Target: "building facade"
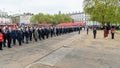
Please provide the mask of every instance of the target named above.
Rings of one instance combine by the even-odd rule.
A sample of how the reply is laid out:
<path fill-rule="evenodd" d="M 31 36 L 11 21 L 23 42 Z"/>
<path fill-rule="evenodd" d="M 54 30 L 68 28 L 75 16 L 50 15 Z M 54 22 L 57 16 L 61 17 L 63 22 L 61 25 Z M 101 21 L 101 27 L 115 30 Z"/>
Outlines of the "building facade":
<path fill-rule="evenodd" d="M 90 21 L 90 15 L 86 14 L 83 12 L 78 12 L 74 13 L 70 13 L 68 14 L 74 21 L 75 22 L 86 22 L 86 25 L 100 25 L 100 23 L 95 21 Z"/>
<path fill-rule="evenodd" d="M 0 23 L 12 23 L 12 20 L 10 16 L 9 17 L 7 12 L 4 12 L 0 10 Z"/>
<path fill-rule="evenodd" d="M 25 13 L 23 14 L 16 14 L 12 16 L 12 19 L 13 23 L 18 23 L 19 24 L 23 23 L 26 24 L 30 24 L 30 20 L 33 15 L 32 13 Z"/>
<path fill-rule="evenodd" d="M 78 12 L 80 13 L 71 13 L 69 14 L 70 16 L 74 21 L 75 22 L 84 22 L 89 20 L 89 15 L 87 15 L 83 12 Z"/>

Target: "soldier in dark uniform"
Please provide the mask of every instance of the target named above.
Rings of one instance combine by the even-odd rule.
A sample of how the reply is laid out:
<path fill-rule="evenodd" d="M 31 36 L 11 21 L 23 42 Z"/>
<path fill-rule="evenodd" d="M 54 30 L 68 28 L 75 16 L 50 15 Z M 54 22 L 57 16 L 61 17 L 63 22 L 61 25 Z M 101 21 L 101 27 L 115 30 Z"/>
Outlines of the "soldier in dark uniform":
<path fill-rule="evenodd" d="M 62 27 L 59 28 L 60 32 L 60 36 L 62 33 Z"/>
<path fill-rule="evenodd" d="M 22 32 L 20 28 L 18 28 L 17 33 L 17 39 L 20 46 L 22 45 Z"/>
<path fill-rule="evenodd" d="M 6 36 L 8 43 L 7 41 L 8 48 L 11 48 L 11 42 L 12 38 L 11 35 L 12 37 L 11 32 L 11 28 L 7 29 L 7 33 Z"/>
<path fill-rule="evenodd" d="M 45 33 L 47 40 L 49 38 L 49 34 L 50 32 L 49 27 L 46 27 L 45 29 Z"/>
<path fill-rule="evenodd" d="M 28 44 L 29 34 L 28 28 L 25 28 L 25 34 L 24 32 L 26 40 L 26 44 Z"/>
<path fill-rule="evenodd" d="M 24 28 L 21 28 L 22 38 L 22 43 L 24 43 L 24 40 L 25 32 Z"/>
<path fill-rule="evenodd" d="M 62 28 L 62 34 L 64 34 L 64 27 L 60 27 Z"/>
<path fill-rule="evenodd" d="M 41 30 L 42 34 L 41 34 L 43 41 L 45 38 L 45 28 L 43 26 Z"/>
<path fill-rule="evenodd" d="M 2 31 L 4 37 L 3 44 L 5 48 L 6 46 L 6 39 L 7 41 L 6 34 L 7 34 L 6 27 L 4 27 Z"/>
<path fill-rule="evenodd" d="M 67 26 L 66 30 L 66 33 L 69 33 L 69 28 Z"/>
<path fill-rule="evenodd" d="M 56 27 L 53 27 L 53 35 L 56 36 Z"/>
<path fill-rule="evenodd" d="M 50 34 L 52 38 L 54 34 L 54 30 L 52 26 L 50 29 Z"/>
<path fill-rule="evenodd" d="M 29 26 L 29 40 L 32 41 L 33 30 L 31 26 L 31 29 Z"/>
<path fill-rule="evenodd" d="M 42 33 L 41 28 L 38 28 L 38 35 L 40 41 L 42 37 Z"/>
<path fill-rule="evenodd" d="M 37 42 L 38 36 L 38 28 L 35 28 L 33 32 L 33 36 L 35 40 L 35 42 Z"/>
<path fill-rule="evenodd" d="M 64 28 L 64 32 L 66 35 L 67 31 L 67 28 L 65 26 Z"/>
<path fill-rule="evenodd" d="M 58 37 L 59 33 L 59 27 L 56 27 L 56 34 Z"/>
<path fill-rule="evenodd" d="M 12 37 L 13 45 L 16 45 L 16 39 L 17 35 L 16 30 L 14 27 L 11 33 Z"/>

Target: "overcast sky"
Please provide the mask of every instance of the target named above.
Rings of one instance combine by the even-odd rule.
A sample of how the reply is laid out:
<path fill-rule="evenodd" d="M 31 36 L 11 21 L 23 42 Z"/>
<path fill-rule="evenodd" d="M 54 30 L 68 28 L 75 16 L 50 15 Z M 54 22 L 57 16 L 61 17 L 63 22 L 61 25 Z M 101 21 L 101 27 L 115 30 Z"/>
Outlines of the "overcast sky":
<path fill-rule="evenodd" d="M 75 12 L 78 11 L 83 11 L 83 3 L 82 5 L 83 1 L 84 0 L 0 0 L 0 8 L 3 12 L 3 10 L 11 14 L 19 13 L 30 12 L 34 13 L 38 13 L 42 12 L 40 13 L 45 13 L 54 14 L 59 12 L 60 11 L 63 13 Z"/>

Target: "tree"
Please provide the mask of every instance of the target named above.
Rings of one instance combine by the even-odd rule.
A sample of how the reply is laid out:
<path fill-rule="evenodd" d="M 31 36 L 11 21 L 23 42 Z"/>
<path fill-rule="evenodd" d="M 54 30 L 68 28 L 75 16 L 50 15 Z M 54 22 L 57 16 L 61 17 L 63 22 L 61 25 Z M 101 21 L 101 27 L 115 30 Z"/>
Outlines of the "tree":
<path fill-rule="evenodd" d="M 31 18 L 31 22 L 36 23 L 49 23 L 56 24 L 64 22 L 72 22 L 72 18 L 69 16 L 65 14 L 54 14 L 56 15 L 44 14 L 40 13 L 35 15 Z"/>
<path fill-rule="evenodd" d="M 69 16 L 65 14 L 58 14 L 54 15 L 54 23 L 58 24 L 59 23 L 68 22 L 72 22 L 72 18 Z"/>
<path fill-rule="evenodd" d="M 119 6 L 119 0 L 84 0 L 84 9 L 85 13 L 89 14 L 90 16 L 90 20 L 95 21 L 97 21 L 103 24 L 103 25 L 107 23 L 115 23 L 119 21 L 118 17 L 119 18 L 120 18 L 120 14 L 118 14 L 119 10 L 118 12 Z"/>

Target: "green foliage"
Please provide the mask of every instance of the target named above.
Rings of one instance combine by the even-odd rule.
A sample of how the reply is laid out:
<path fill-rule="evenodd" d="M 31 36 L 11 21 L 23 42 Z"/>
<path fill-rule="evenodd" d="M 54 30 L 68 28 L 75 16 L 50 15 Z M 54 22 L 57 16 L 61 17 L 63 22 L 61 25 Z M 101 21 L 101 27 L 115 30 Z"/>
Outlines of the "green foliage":
<path fill-rule="evenodd" d="M 119 4 L 119 0 L 84 0 L 84 9 L 85 13 L 86 13 L 90 15 L 90 20 L 95 21 L 101 22 L 104 26 L 105 23 L 118 23 L 120 20 L 119 21 L 120 16 L 119 12 L 120 8 Z"/>
<path fill-rule="evenodd" d="M 31 19 L 31 22 L 36 23 L 48 23 L 57 24 L 63 22 L 72 22 L 72 18 L 69 16 L 65 14 L 58 14 L 52 15 L 39 13 L 39 14 L 34 15 Z"/>
<path fill-rule="evenodd" d="M 55 15 L 54 16 L 54 22 L 57 23 L 70 22 L 72 22 L 72 18 L 70 16 L 63 14 L 57 14 Z"/>

